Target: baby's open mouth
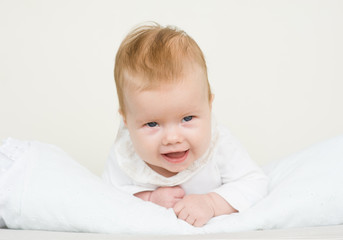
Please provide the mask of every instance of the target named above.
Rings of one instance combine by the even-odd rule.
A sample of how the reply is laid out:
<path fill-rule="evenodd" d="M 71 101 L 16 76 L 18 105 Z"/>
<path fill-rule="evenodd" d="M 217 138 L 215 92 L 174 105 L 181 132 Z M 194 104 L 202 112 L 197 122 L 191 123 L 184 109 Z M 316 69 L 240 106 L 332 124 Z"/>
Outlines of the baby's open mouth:
<path fill-rule="evenodd" d="M 182 162 L 187 158 L 189 150 L 185 150 L 187 151 L 173 152 L 162 154 L 162 156 L 168 161 L 174 163 L 178 163 Z"/>
<path fill-rule="evenodd" d="M 186 151 L 182 151 L 184 152 L 174 152 L 165 154 L 167 157 L 172 158 L 179 158 L 185 155 Z"/>

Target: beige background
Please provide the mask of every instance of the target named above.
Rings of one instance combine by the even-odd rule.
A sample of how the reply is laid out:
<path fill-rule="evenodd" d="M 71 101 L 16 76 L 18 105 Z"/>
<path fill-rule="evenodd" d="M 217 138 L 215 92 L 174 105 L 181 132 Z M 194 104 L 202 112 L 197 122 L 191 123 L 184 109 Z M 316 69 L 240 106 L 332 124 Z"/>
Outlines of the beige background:
<path fill-rule="evenodd" d="M 0 0 L 0 141 L 9 136 L 25 140 L 38 140 L 60 146 L 82 164 L 97 174 L 101 173 L 118 124 L 117 103 L 112 73 L 115 53 L 122 39 L 133 26 L 144 21 L 156 21 L 164 25 L 176 25 L 188 32 L 199 44 L 205 54 L 208 64 L 210 81 L 215 94 L 214 111 L 218 121 L 227 126 L 246 147 L 253 158 L 261 164 L 286 156 L 314 143 L 343 133 L 343 1 L 251 1 L 187 0 L 160 1 L 156 0 L 116 1 L 63 0 L 55 1 L 21 0 Z"/>

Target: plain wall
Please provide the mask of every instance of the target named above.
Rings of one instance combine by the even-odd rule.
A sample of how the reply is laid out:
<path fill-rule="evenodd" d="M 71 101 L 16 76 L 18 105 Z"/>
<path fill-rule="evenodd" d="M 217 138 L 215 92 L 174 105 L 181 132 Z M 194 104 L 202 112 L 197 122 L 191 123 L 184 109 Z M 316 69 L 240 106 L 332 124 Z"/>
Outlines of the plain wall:
<path fill-rule="evenodd" d="M 131 28 L 145 21 L 155 21 L 163 25 L 175 25 L 184 30 L 196 40 L 204 52 L 208 65 L 209 77 L 215 96 L 213 111 L 218 121 L 230 128 L 232 132 L 246 147 L 253 159 L 262 164 L 284 157 L 314 143 L 343 133 L 343 1 L 324 0 L 320 1 L 256 1 L 182 0 L 164 1 L 152 0 L 120 1 L 106 0 L 102 1 L 72 0 L 47 1 L 29 0 L 0 0 L 0 140 L 11 137 L 27 140 L 36 140 L 54 144 L 62 148 L 82 164 L 97 174 L 101 173 L 110 148 L 114 140 L 119 118 L 113 75 L 113 68 L 115 53 L 121 41 Z"/>

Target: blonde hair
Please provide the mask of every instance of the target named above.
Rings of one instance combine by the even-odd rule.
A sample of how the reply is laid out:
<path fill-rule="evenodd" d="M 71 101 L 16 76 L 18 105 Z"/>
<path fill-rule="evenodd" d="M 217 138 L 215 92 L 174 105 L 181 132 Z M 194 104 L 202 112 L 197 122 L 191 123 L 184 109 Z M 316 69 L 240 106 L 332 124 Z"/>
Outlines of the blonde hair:
<path fill-rule="evenodd" d="M 115 61 L 114 74 L 117 92 L 121 113 L 125 115 L 124 96 L 124 88 L 129 86 L 139 90 L 144 90 L 151 89 L 165 83 L 170 83 L 178 80 L 182 76 L 185 65 L 197 63 L 203 71 L 205 75 L 208 88 L 209 102 L 211 99 L 212 95 L 207 75 L 207 68 L 204 56 L 201 50 L 195 41 L 183 31 L 171 26 L 163 27 L 156 23 L 140 26 L 132 30 L 125 38 L 122 42 L 118 50 Z"/>

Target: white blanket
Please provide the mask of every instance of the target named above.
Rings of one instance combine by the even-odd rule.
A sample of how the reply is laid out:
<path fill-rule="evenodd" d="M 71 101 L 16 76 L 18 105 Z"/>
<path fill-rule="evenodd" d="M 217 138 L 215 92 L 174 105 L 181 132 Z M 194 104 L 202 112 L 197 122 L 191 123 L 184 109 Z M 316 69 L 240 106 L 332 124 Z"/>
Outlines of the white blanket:
<path fill-rule="evenodd" d="M 157 206 L 121 192 L 107 185 L 99 178 L 80 165 L 60 149 L 54 146 L 37 142 L 18 142 L 22 149 L 14 155 L 9 154 L 7 150 L 14 147 L 18 141 L 9 139 L 0 148 L 0 153 L 13 159 L 13 165 L 0 175 L 0 217 L 8 228 L 23 229 L 37 229 L 44 230 L 144 234 L 186 234 L 221 233 L 262 229 L 284 228 L 342 224 L 343 220 L 343 135 L 311 147 L 288 157 L 270 164 L 264 168 L 270 178 L 269 195 L 251 208 L 243 212 L 214 218 L 202 228 L 195 228 L 176 218 L 172 210 Z"/>

